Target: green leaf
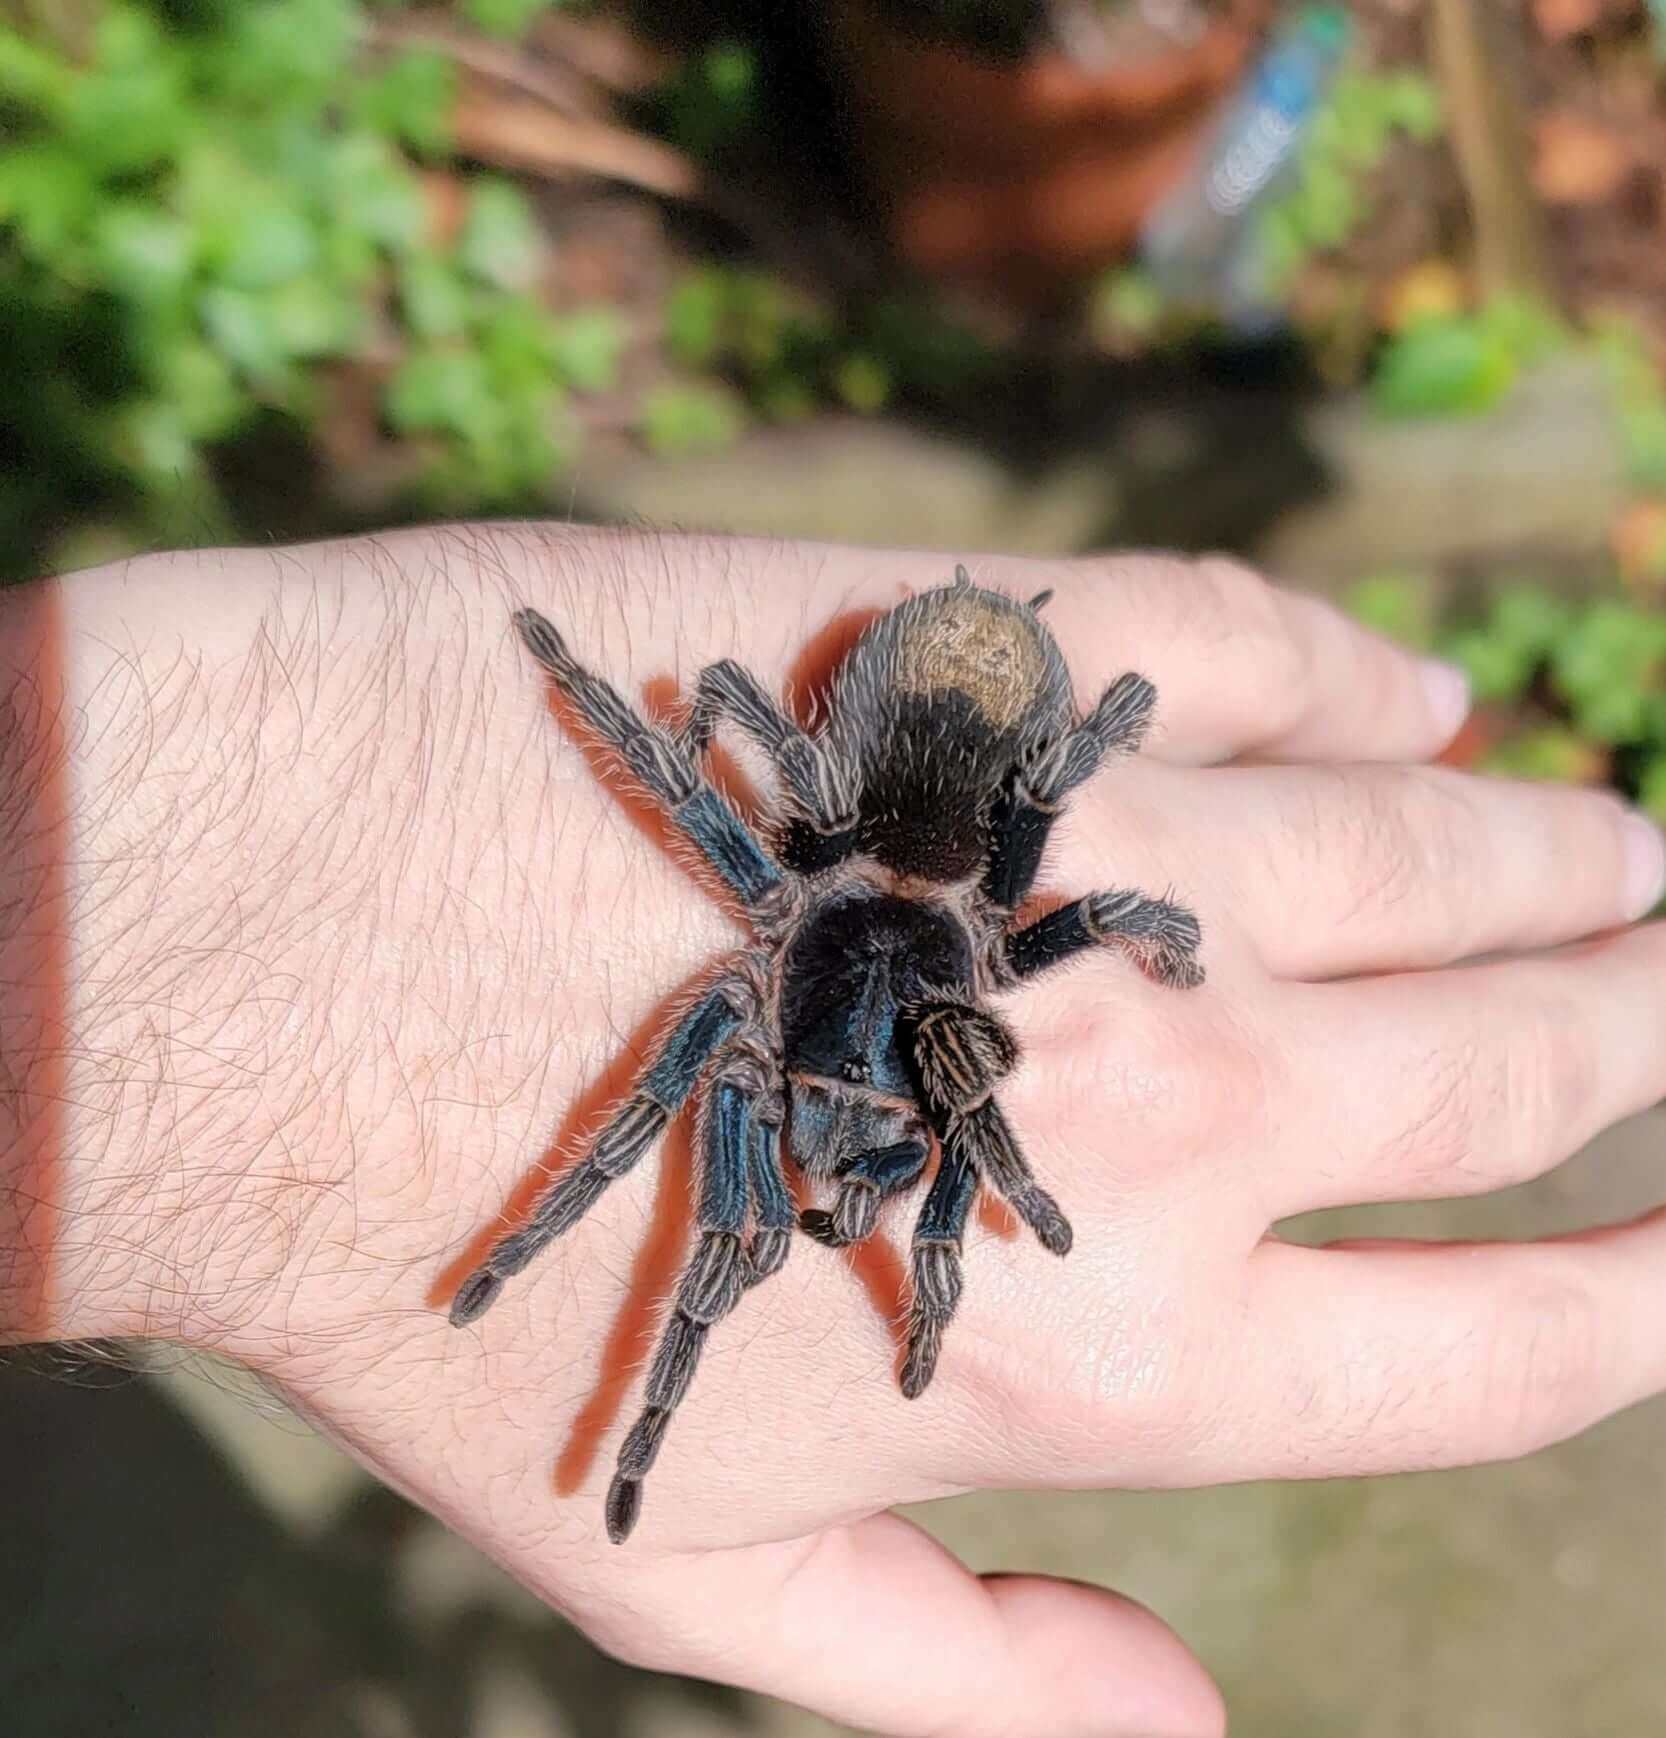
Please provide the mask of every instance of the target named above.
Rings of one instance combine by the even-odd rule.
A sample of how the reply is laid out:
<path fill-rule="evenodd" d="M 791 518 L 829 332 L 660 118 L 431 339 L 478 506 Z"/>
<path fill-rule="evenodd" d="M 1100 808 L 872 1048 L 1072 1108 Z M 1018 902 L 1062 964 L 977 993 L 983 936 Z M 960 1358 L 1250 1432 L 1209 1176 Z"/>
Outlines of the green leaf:
<path fill-rule="evenodd" d="M 1644 766 L 1639 778 L 1637 794 L 1637 805 L 1659 824 L 1666 826 L 1666 751 L 1651 756 Z"/>
<path fill-rule="evenodd" d="M 1387 75 L 1384 81 L 1387 97 L 1387 111 L 1393 124 L 1419 142 L 1430 142 L 1442 134 L 1445 122 L 1439 87 L 1428 75 L 1416 68 L 1407 67 Z"/>
<path fill-rule="evenodd" d="M 487 33 L 504 37 L 518 37 L 528 29 L 533 21 L 550 8 L 551 0 L 463 0 L 463 11 L 469 20 Z"/>
<path fill-rule="evenodd" d="M 285 202 L 282 189 L 272 189 L 240 207 L 214 239 L 208 263 L 211 272 L 225 284 L 245 289 L 261 289 L 276 286 L 300 277 L 313 268 L 319 257 L 319 237 L 311 220 Z"/>
<path fill-rule="evenodd" d="M 1600 778 L 1605 770 L 1605 755 L 1577 732 L 1565 726 L 1553 725 L 1527 731 L 1492 748 L 1480 762 L 1482 770 L 1503 776 L 1555 782 L 1590 783 Z"/>
<path fill-rule="evenodd" d="M 1551 667 L 1558 690 L 1568 702 L 1580 729 L 1597 740 L 1614 744 L 1642 741 L 1650 735 L 1656 700 L 1666 682 L 1666 617 L 1616 602 L 1593 603 L 1555 648 Z"/>
<path fill-rule="evenodd" d="M 1568 602 L 1538 587 L 1515 585 L 1505 590 L 1495 599 L 1488 619 L 1488 631 L 1499 641 L 1526 656 L 1538 660 L 1548 657 L 1571 630 L 1574 622 L 1574 610 Z"/>
<path fill-rule="evenodd" d="M 1094 296 L 1095 324 L 1127 337 L 1147 339 L 1154 335 L 1161 325 L 1165 311 L 1163 292 L 1149 272 L 1135 266 L 1113 269 L 1101 279 Z"/>
<path fill-rule="evenodd" d="M 275 382 L 290 356 L 280 324 L 268 299 L 246 290 L 216 286 L 204 292 L 198 305 L 205 332 L 216 350 L 233 366 L 258 381 Z"/>
<path fill-rule="evenodd" d="M 457 83 L 455 66 L 449 57 L 432 50 L 414 47 L 395 56 L 380 75 L 366 80 L 356 90 L 355 103 L 359 116 L 371 130 L 391 136 L 422 156 L 436 157 L 450 149 Z"/>
<path fill-rule="evenodd" d="M 663 319 L 666 345 L 673 358 L 694 369 L 712 366 L 720 352 L 729 303 L 727 276 L 721 268 L 709 267 L 686 274 L 673 287 L 666 300 Z"/>
<path fill-rule="evenodd" d="M 715 387 L 684 385 L 663 387 L 647 395 L 641 407 L 640 428 L 649 449 L 661 457 L 680 457 L 698 453 L 720 450 L 734 443 L 745 423 L 734 397 Z"/>
<path fill-rule="evenodd" d="M 1621 413 L 1621 431 L 1628 478 L 1635 487 L 1654 493 L 1666 493 L 1666 402 L 1655 401 L 1624 409 Z"/>
<path fill-rule="evenodd" d="M 835 370 L 833 386 L 839 398 L 852 410 L 863 415 L 872 415 L 884 407 L 891 394 L 891 377 L 884 363 L 875 356 L 858 352 L 843 358 Z"/>
<path fill-rule="evenodd" d="M 63 261 L 91 226 L 99 191 L 85 164 L 74 154 L 52 145 L 0 153 L 0 223 L 13 228 L 25 252 L 46 266 Z"/>
<path fill-rule="evenodd" d="M 421 243 L 428 218 L 416 173 L 399 159 L 387 141 L 362 131 L 342 137 L 333 147 L 329 179 L 335 222 L 370 245 L 398 254 L 410 251 Z"/>
<path fill-rule="evenodd" d="M 0 24 L 0 97 L 53 118 L 61 118 L 73 100 L 77 79 L 76 69 L 50 49 L 31 39 L 12 26 Z"/>
<path fill-rule="evenodd" d="M 99 174 L 134 174 L 177 154 L 200 110 L 188 94 L 181 54 L 162 38 L 153 20 L 131 8 L 115 7 L 105 13 L 99 25 L 95 64 L 81 75 L 62 110 L 63 135 Z"/>
<path fill-rule="evenodd" d="M 228 9 L 229 28 L 217 66 L 226 95 L 239 106 L 259 110 L 286 104 L 321 107 L 336 91 L 350 67 L 363 21 L 357 0 L 243 0 Z"/>
<path fill-rule="evenodd" d="M 1427 650 L 1432 642 L 1432 583 L 1426 575 L 1384 573 L 1361 580 L 1349 592 L 1344 602 L 1350 614 L 1363 624 L 1416 650 Z"/>
<path fill-rule="evenodd" d="M 620 358 L 627 342 L 627 331 L 621 315 L 611 307 L 600 305 L 577 310 L 554 321 L 551 330 L 555 368 L 568 385 L 580 392 L 600 393 L 616 385 Z"/>
<path fill-rule="evenodd" d="M 483 179 L 472 188 L 467 214 L 458 241 L 458 254 L 465 271 L 504 290 L 526 288 L 536 279 L 545 247 L 530 205 L 518 188 L 503 180 Z"/>
<path fill-rule="evenodd" d="M 1553 310 L 1533 297 L 1510 293 L 1501 293 L 1491 298 L 1475 316 L 1481 331 L 1509 352 L 1516 362 L 1525 367 L 1533 366 L 1565 346 L 1568 336 L 1566 328 Z"/>
<path fill-rule="evenodd" d="M 93 244 L 98 269 L 105 285 L 117 294 L 134 301 L 152 303 L 179 295 L 193 270 L 195 238 L 189 226 L 173 214 L 139 199 L 113 201 L 100 209 L 94 229 Z"/>
<path fill-rule="evenodd" d="M 1477 700 L 1505 703 L 1515 701 L 1524 695 L 1536 669 L 1537 660 L 1520 648 L 1501 641 L 1480 628 L 1447 634 L 1440 647 L 1444 655 L 1459 664 L 1468 675 L 1474 696 Z"/>
<path fill-rule="evenodd" d="M 176 484 L 196 472 L 200 465 L 196 444 L 178 408 L 162 400 L 145 400 L 123 408 L 111 425 L 111 444 L 117 460 L 152 484 Z"/>
<path fill-rule="evenodd" d="M 238 384 L 225 359 L 199 337 L 185 336 L 166 345 L 158 354 L 156 376 L 159 401 L 170 405 L 178 427 L 194 441 L 209 441 L 224 435 L 250 407 L 250 397 Z"/>
<path fill-rule="evenodd" d="M 815 413 L 818 407 L 818 397 L 805 381 L 791 374 L 781 373 L 766 376 L 751 386 L 752 403 L 759 414 L 771 422 L 787 424 L 805 421 Z"/>
<path fill-rule="evenodd" d="M 530 295 L 494 298 L 490 312 L 480 328 L 480 347 L 494 381 L 509 389 L 532 387 L 544 390 L 549 387 L 558 366 L 554 320 L 547 307 Z"/>
<path fill-rule="evenodd" d="M 362 310 L 354 298 L 322 277 L 310 276 L 288 282 L 269 292 L 268 305 L 279 343 L 288 357 L 313 359 L 350 353 L 362 323 Z"/>
<path fill-rule="evenodd" d="M 1518 366 L 1508 344 L 1497 334 L 1472 321 L 1456 317 L 1432 317 L 1416 323 L 1390 341 L 1381 358 L 1372 386 L 1375 403 L 1382 412 L 1396 417 L 1478 413 L 1495 406 L 1515 381 Z"/>
<path fill-rule="evenodd" d="M 389 382 L 385 402 L 391 425 L 400 432 L 447 431 L 480 438 L 495 420 L 492 387 L 483 359 L 471 350 L 448 348 L 416 351 L 403 363 Z"/>
<path fill-rule="evenodd" d="M 705 159 L 722 150 L 756 123 L 759 107 L 759 70 L 755 51 L 743 42 L 719 42 L 689 60 L 663 95 L 663 124 L 673 142 L 692 155 Z"/>
<path fill-rule="evenodd" d="M 450 262 L 429 252 L 414 253 L 402 263 L 399 275 L 400 306 L 407 326 L 417 338 L 430 339 L 451 337 L 462 333 L 468 321 L 474 292 Z"/>

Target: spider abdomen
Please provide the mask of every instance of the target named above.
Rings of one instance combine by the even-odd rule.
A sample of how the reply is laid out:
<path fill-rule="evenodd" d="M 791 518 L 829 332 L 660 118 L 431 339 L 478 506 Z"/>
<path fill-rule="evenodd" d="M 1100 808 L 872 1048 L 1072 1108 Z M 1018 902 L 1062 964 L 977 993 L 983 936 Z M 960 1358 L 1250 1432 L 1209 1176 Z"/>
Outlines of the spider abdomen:
<path fill-rule="evenodd" d="M 860 773 L 859 849 L 898 874 L 952 883 L 975 871 L 986 850 L 988 817 L 1006 779 L 1032 748 L 1068 729 L 1073 715 L 1070 680 L 1058 647 L 1032 607 L 966 583 L 910 598 L 872 625 L 853 648 L 839 676 L 830 733 Z"/>

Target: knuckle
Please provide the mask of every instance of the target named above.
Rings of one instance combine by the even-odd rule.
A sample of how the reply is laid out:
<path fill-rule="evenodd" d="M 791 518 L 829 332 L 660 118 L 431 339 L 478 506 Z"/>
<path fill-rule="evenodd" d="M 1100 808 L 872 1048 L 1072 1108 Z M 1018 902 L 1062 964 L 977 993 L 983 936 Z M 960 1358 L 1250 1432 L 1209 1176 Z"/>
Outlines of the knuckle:
<path fill-rule="evenodd" d="M 1496 1439 L 1503 1455 L 1526 1454 L 1559 1440 L 1588 1424 L 1598 1412 L 1602 1365 L 1603 1316 L 1598 1302 L 1588 1286 L 1567 1275 L 1537 1278 L 1504 1303 L 1487 1355 L 1485 1375 L 1478 1391 L 1484 1426 Z"/>
<path fill-rule="evenodd" d="M 1477 1105 L 1490 1096 L 1481 1078 L 1482 1062 L 1474 1041 L 1443 1045 L 1417 1059 L 1409 1102 L 1415 1107 L 1385 1156 L 1387 1175 L 1406 1178 L 1422 1189 L 1439 1191 L 1451 1185 L 1470 1163 L 1476 1140 Z"/>
<path fill-rule="evenodd" d="M 1152 1013 L 1134 1033 L 1125 1017 L 1100 1013 L 1081 1023 L 1073 1041 L 1092 1091 L 1085 1100 L 1096 1119 L 1112 1106 L 1117 1119 L 1138 1123 L 1144 1144 L 1167 1155 L 1214 1152 L 1229 1138 L 1234 1144 L 1263 1121 L 1278 1092 L 1276 1056 L 1253 1035 L 1229 1020 L 1202 1017 L 1196 1008 Z"/>
<path fill-rule="evenodd" d="M 1467 801 L 1450 782 L 1409 771 L 1391 774 L 1364 773 L 1348 781 L 1343 802 L 1345 855 L 1354 883 L 1345 920 L 1392 917 L 1415 905 L 1420 928 L 1445 956 L 1460 948 L 1469 927 L 1468 891 L 1476 882 L 1470 846 L 1471 827 Z"/>
<path fill-rule="evenodd" d="M 1582 1124 L 1597 1093 L 1598 1058 L 1586 1028 L 1565 998 L 1548 995 L 1531 1001 L 1522 1000 L 1511 1007 L 1507 1037 L 1503 1040 L 1495 1070 L 1501 1139 L 1506 1160 L 1524 1170 L 1548 1144 L 1559 1140 L 1568 1129 Z"/>
<path fill-rule="evenodd" d="M 1230 557 L 1208 554 L 1190 562 L 1189 589 L 1210 630 L 1210 637 L 1230 643 L 1254 665 L 1259 675 L 1258 685 L 1283 728 L 1293 726 L 1306 712 L 1313 684 L 1309 648 L 1293 631 L 1279 590 L 1253 569 Z"/>

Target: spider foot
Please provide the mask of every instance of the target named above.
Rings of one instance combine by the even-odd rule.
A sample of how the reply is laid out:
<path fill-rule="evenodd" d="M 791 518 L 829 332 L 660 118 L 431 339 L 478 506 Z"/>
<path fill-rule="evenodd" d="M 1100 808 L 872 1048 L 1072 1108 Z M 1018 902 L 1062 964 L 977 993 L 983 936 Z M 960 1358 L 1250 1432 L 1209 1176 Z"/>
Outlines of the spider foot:
<path fill-rule="evenodd" d="M 919 1397 L 930 1383 L 934 1375 L 941 1346 L 943 1324 L 935 1320 L 925 1320 L 916 1323 L 910 1330 L 907 1349 L 900 1379 L 900 1388 L 904 1397 L 911 1400 Z"/>
<path fill-rule="evenodd" d="M 899 1381 L 905 1398 L 916 1399 L 932 1381 L 940 1351 L 943 1331 L 957 1309 L 962 1289 L 962 1266 L 957 1244 L 932 1240 L 916 1241 L 911 1262 L 912 1291 L 907 1352 Z"/>
<path fill-rule="evenodd" d="M 633 1530 L 640 1515 L 642 1500 L 642 1481 L 620 1473 L 615 1475 L 608 1490 L 605 1506 L 606 1529 L 610 1542 L 616 1545 L 623 1543 Z"/>
<path fill-rule="evenodd" d="M 479 1318 L 495 1301 L 505 1282 L 505 1276 L 484 1268 L 475 1271 L 463 1284 L 454 1297 L 449 1310 L 449 1320 L 453 1326 L 465 1325 Z"/>
<path fill-rule="evenodd" d="M 842 1242 L 835 1228 L 833 1214 L 825 1210 L 812 1208 L 802 1210 L 798 1220 L 799 1228 L 814 1240 L 828 1247 L 836 1248 L 842 1246 Z"/>
<path fill-rule="evenodd" d="M 1059 1257 L 1068 1254 L 1073 1244 L 1073 1229 L 1052 1195 L 1038 1186 L 1032 1185 L 1026 1188 L 1013 1189 L 1008 1195 L 1009 1204 L 1032 1230 L 1045 1249 Z"/>

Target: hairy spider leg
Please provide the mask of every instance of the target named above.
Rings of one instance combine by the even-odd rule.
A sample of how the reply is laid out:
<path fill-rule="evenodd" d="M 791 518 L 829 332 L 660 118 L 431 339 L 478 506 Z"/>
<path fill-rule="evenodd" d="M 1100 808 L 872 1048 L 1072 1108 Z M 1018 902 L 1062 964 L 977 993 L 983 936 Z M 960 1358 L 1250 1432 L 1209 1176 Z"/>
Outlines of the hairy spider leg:
<path fill-rule="evenodd" d="M 574 659 L 558 630 L 535 609 L 516 610 L 513 620 L 530 652 L 596 732 L 616 753 L 722 879 L 748 907 L 756 907 L 783 882 L 783 872 L 671 734 L 643 720 L 610 684 L 588 672 Z"/>
<path fill-rule="evenodd" d="M 527 1224 L 500 1239 L 457 1292 L 449 1317 L 455 1326 L 475 1320 L 495 1301 L 504 1283 L 583 1216 L 611 1183 L 631 1170 L 685 1104 L 709 1058 L 743 1021 L 732 999 L 740 984 L 723 979 L 686 1013 L 666 1039 L 634 1093 L 598 1133 L 583 1159 L 554 1180 L 541 1195 Z"/>
<path fill-rule="evenodd" d="M 788 1257 L 796 1209 L 781 1165 L 781 1124 L 760 1119 L 754 1120 L 750 1162 L 751 1196 L 753 1215 L 753 1234 L 747 1249 L 746 1284 L 753 1285 L 777 1272 Z"/>
<path fill-rule="evenodd" d="M 863 1241 L 873 1231 L 881 1201 L 915 1183 L 926 1165 L 929 1149 L 927 1141 L 914 1136 L 862 1154 L 842 1172 L 839 1190 L 833 1210 L 807 1209 L 800 1214 L 798 1224 L 808 1235 L 831 1248 Z"/>
<path fill-rule="evenodd" d="M 1171 988 L 1195 988 L 1204 981 L 1204 970 L 1197 957 L 1201 941 L 1200 925 L 1191 910 L 1165 898 L 1155 898 L 1131 889 L 1095 893 L 1066 905 L 1003 937 L 1004 964 L 1016 979 L 1030 978 L 1091 948 L 1108 945 L 1120 947 L 1154 980 Z"/>
<path fill-rule="evenodd" d="M 1017 907 L 1032 889 L 1051 828 L 1066 797 L 1095 772 L 1107 756 L 1135 751 L 1151 721 L 1157 694 L 1149 680 L 1130 671 L 1114 680 L 1087 718 L 1056 741 L 1045 746 L 1017 770 L 1010 789 L 999 799 L 990 823 L 990 849 L 983 886 L 994 904 L 1010 911 Z"/>
<path fill-rule="evenodd" d="M 606 1526 L 611 1541 L 621 1543 L 634 1527 L 640 1511 L 642 1482 L 655 1461 L 671 1416 L 687 1392 L 710 1328 L 734 1309 L 746 1287 L 751 1267 L 742 1243 L 748 1207 L 758 1088 L 744 1079 L 719 1076 L 702 1106 L 701 1169 L 696 1246 L 682 1273 L 648 1371 L 644 1409 L 624 1439 L 606 1501 Z"/>
<path fill-rule="evenodd" d="M 706 752 L 719 721 L 728 718 L 764 748 L 781 777 L 790 821 L 800 823 L 794 830 L 795 867 L 819 870 L 833 866 L 850 856 L 858 841 L 859 779 L 855 767 L 825 738 L 811 737 L 790 720 L 752 674 L 735 661 L 726 659 L 705 667 L 699 674 L 692 709 L 676 737 L 680 747 L 696 759 Z"/>
<path fill-rule="evenodd" d="M 944 1178 L 982 1177 L 1003 1196 L 1048 1251 L 1063 1256 L 1072 1246 L 1072 1230 L 1055 1200 L 1036 1180 L 992 1094 L 995 1084 L 1016 1064 L 1017 1046 L 1005 1027 L 992 1013 L 968 1003 L 943 999 L 913 1012 L 910 1046 L 924 1104 L 942 1145 L 942 1159 L 916 1234 L 912 1261 L 913 1297 L 903 1389 L 910 1399 L 923 1390 L 935 1369 L 942 1333 L 958 1302 L 961 1287 L 960 1238 L 968 1203 L 959 1203 L 958 1184 Z M 958 1203 L 959 1220 L 943 1217 Z M 953 1235 L 936 1228 L 951 1223 Z"/>
<path fill-rule="evenodd" d="M 1040 1186 L 1003 1112 L 992 1097 L 975 1109 L 956 1118 L 945 1141 L 945 1153 L 951 1147 L 966 1156 L 1028 1226 L 1048 1251 L 1061 1257 L 1069 1252 L 1073 1241 L 1073 1230 L 1052 1195 Z"/>
<path fill-rule="evenodd" d="M 978 1172 L 967 1154 L 945 1143 L 941 1163 L 925 1200 L 913 1234 L 911 1253 L 911 1295 L 906 1351 L 900 1386 L 908 1399 L 917 1398 L 933 1378 L 945 1328 L 957 1310 L 962 1288 L 961 1246 L 968 1215 L 977 1192 Z"/>

